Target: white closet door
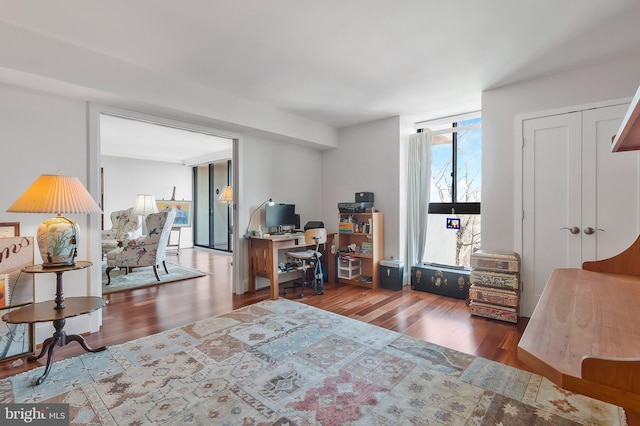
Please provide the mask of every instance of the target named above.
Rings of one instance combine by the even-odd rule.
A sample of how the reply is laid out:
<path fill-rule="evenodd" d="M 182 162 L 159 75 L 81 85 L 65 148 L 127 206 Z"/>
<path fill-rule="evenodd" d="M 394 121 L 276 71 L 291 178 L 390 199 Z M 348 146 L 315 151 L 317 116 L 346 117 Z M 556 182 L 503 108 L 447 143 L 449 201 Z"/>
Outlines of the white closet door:
<path fill-rule="evenodd" d="M 635 240 L 640 232 L 640 152 L 629 152 L 611 153 L 611 136 L 617 132 L 628 107 L 626 104 L 583 111 L 583 199 L 582 236 L 582 261 L 605 259 L 618 254 L 630 246 Z M 585 233 L 588 227 L 595 230 L 593 234 Z"/>
<path fill-rule="evenodd" d="M 523 290 L 521 300 L 521 308 L 524 313 L 532 313 L 553 269 L 560 267 L 579 267 L 581 262 L 581 173 L 581 112 L 532 119 L 524 121 L 523 126 L 524 145 L 523 150 L 523 233 L 522 274 Z"/>
<path fill-rule="evenodd" d="M 524 146 L 523 151 L 523 257 L 522 280 L 524 287 L 521 303 L 523 313 L 531 314 L 554 268 L 580 268 L 583 261 L 608 258 L 625 250 L 640 234 L 640 152 L 612 153 L 610 149 L 611 138 L 617 131 L 627 109 L 626 104 L 528 120 L 523 121 Z"/>

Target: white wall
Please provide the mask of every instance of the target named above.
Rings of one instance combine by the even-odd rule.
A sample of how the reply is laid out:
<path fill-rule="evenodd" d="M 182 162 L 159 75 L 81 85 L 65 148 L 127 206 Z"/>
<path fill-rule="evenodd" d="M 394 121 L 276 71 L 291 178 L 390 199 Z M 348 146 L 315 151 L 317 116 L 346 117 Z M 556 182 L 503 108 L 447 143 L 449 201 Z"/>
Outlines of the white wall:
<path fill-rule="evenodd" d="M 78 177 L 86 186 L 87 182 L 87 121 L 86 103 L 36 92 L 0 85 L 0 140 L 2 144 L 2 166 L 0 172 L 0 222 L 20 222 L 22 235 L 34 236 L 39 223 L 54 215 L 5 213 L 7 209 L 40 174 L 62 171 L 67 175 Z M 81 229 L 78 258 L 92 260 L 95 266 L 86 270 L 68 272 L 63 275 L 64 296 L 101 295 L 100 248 L 99 234 L 100 224 L 100 214 L 94 214 L 91 219 L 86 215 L 70 215 L 71 219 L 77 221 Z M 55 274 L 36 274 L 36 301 L 51 300 L 55 297 Z M 98 310 L 88 322 L 86 317 L 68 319 L 66 330 L 71 333 L 96 331 L 101 321 L 101 314 Z M 36 332 L 37 343 L 52 334 L 53 329 L 48 323 L 39 325 Z M 35 249 L 35 263 L 42 263 L 39 252 Z"/>
<path fill-rule="evenodd" d="M 515 172 L 520 170 L 514 160 L 517 150 L 520 150 L 521 141 L 516 140 L 516 115 L 531 113 L 587 104 L 616 99 L 631 98 L 640 83 L 640 57 L 636 56 L 622 61 L 608 63 L 571 72 L 564 73 L 484 92 L 482 101 L 483 131 L 482 232 L 482 248 L 486 250 L 520 252 L 516 243 L 519 239 L 520 220 L 521 214 L 515 211 L 515 207 L 522 196 L 521 189 L 514 184 L 521 179 Z M 532 312 L 522 312 L 526 317 Z M 531 260 L 522 258 L 523 263 Z M 528 296 L 525 290 L 523 300 Z"/>
<path fill-rule="evenodd" d="M 336 146 L 336 130 L 327 125 L 286 112 L 165 74 L 155 73 L 140 67 L 79 46 L 73 45 L 59 39 L 55 39 L 0 21 L 0 32 L 4 40 L 11 40 L 11 43 L 0 43 L 0 64 L 4 70 L 2 78 L 7 79 L 13 77 L 16 83 L 28 81 L 34 85 L 40 85 L 68 96 L 73 93 L 92 101 L 136 110 L 143 106 L 150 114 L 152 107 L 156 112 L 167 111 L 179 111 L 187 117 L 205 117 L 212 127 L 223 128 L 237 132 L 265 135 L 282 135 L 281 139 L 323 148 Z M 176 119 L 182 118 L 175 114 Z"/>
<path fill-rule="evenodd" d="M 240 191 L 237 196 L 242 209 L 239 213 L 238 225 L 235 229 L 240 241 L 234 250 L 240 263 L 241 282 L 244 288 L 248 288 L 248 274 L 247 243 L 241 238 L 247 228 L 251 213 L 270 197 L 277 203 L 295 204 L 297 213 L 301 214 L 301 226 L 312 220 L 326 220 L 322 215 L 322 156 L 320 151 L 280 141 L 260 138 L 248 135 L 242 137 L 239 144 L 240 152 Z M 264 225 L 264 207 L 255 213 L 251 225 L 251 230 L 257 230 L 259 224 Z"/>
<path fill-rule="evenodd" d="M 488 250 L 514 251 L 514 207 L 515 197 L 520 197 L 521 190 L 514 187 L 516 165 L 514 164 L 515 148 L 522 141 L 515 141 L 515 117 L 520 114 L 549 110 L 616 99 L 632 98 L 640 83 L 640 55 L 623 61 L 614 62 L 534 80 L 520 84 L 483 92 L 482 106 L 483 122 L 482 241 L 482 248 Z"/>
<path fill-rule="evenodd" d="M 169 200 L 172 195 L 174 185 L 176 189 L 175 200 L 192 200 L 193 195 L 192 190 L 192 168 L 180 164 L 110 156 L 101 156 L 101 164 L 104 174 L 104 229 L 111 229 L 110 213 L 116 210 L 121 210 L 133 207 L 137 194 L 153 194 L 158 201 L 162 199 Z M 193 238 L 192 227 L 183 227 L 180 246 L 184 248 L 193 247 Z"/>
<path fill-rule="evenodd" d="M 384 245 L 384 258 L 393 257 L 397 259 L 404 254 L 405 237 L 399 231 L 406 215 L 404 205 L 400 203 L 400 154 L 401 126 L 400 117 L 396 116 L 342 129 L 338 132 L 339 144 L 338 149 L 323 151 L 322 156 L 322 216 L 328 232 L 338 232 L 338 202 L 355 202 L 355 192 L 367 191 L 374 193 L 374 206 L 383 213 Z"/>

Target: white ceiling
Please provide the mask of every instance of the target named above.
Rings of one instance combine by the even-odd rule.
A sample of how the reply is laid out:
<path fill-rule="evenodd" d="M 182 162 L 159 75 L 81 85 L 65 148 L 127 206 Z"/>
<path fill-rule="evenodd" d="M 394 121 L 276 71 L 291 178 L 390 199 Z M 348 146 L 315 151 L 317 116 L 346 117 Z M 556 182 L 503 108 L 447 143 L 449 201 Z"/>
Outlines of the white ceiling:
<path fill-rule="evenodd" d="M 105 155 L 193 165 L 231 158 L 232 146 L 232 140 L 205 134 L 143 121 L 103 114 L 100 117 L 100 136 L 101 154 Z"/>
<path fill-rule="evenodd" d="M 113 0 L 93 3 L 85 0 L 0 0 L 0 21 L 129 63 L 151 72 L 166 75 L 312 119 L 338 128 L 394 115 L 410 116 L 418 121 L 481 109 L 481 91 L 540 76 L 640 54 L 640 0 L 321 0 L 239 0 L 233 1 L 211 0 Z"/>

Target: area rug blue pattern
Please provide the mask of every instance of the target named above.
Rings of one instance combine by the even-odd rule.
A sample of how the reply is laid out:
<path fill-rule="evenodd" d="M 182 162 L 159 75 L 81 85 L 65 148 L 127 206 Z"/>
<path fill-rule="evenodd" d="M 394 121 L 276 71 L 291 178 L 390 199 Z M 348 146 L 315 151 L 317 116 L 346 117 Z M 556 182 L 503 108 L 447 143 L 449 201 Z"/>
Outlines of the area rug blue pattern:
<path fill-rule="evenodd" d="M 105 351 L 56 362 L 47 380 L 39 387 L 33 384 L 42 373 L 43 367 L 0 381 L 0 402 L 34 402 L 69 403 L 73 425 L 139 425 L 156 424 L 207 425 L 470 425 L 625 425 L 624 413 L 620 408 L 562 390 L 540 376 L 452 350 L 286 299 L 263 302 L 175 329 L 109 348 Z"/>
<path fill-rule="evenodd" d="M 162 266 L 158 266 L 158 273 L 160 281 L 157 280 L 151 266 L 134 268 L 132 272 L 125 274 L 124 270 L 116 268 L 110 272 L 111 278 L 111 284 L 105 285 L 108 281 L 105 273 L 106 265 L 103 261 L 102 268 L 102 286 L 103 294 L 107 294 L 131 289 L 147 287 L 172 282 L 195 278 L 207 275 L 207 273 L 194 269 L 167 262 L 167 269 L 169 273 L 167 274 Z"/>

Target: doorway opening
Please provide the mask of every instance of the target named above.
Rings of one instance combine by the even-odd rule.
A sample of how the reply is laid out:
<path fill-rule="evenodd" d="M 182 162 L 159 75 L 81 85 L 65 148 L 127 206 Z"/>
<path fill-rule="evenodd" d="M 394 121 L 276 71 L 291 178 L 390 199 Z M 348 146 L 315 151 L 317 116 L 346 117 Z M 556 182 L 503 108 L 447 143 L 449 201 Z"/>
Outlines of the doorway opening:
<path fill-rule="evenodd" d="M 187 226 L 181 226 L 180 248 L 201 246 L 219 249 L 231 253 L 233 245 L 228 230 L 233 220 L 233 211 L 224 203 L 217 202 L 217 198 L 209 197 L 201 198 L 197 186 L 200 182 L 193 170 L 202 167 L 213 167 L 216 182 L 230 181 L 233 174 L 233 137 L 215 135 L 212 129 L 129 111 L 100 111 L 98 115 L 99 127 L 100 186 L 103 215 L 102 229 L 111 227 L 110 212 L 117 210 L 123 210 L 133 206 L 137 194 L 152 194 L 158 203 L 174 201 L 193 205 Z M 196 220 L 196 206 L 212 206 L 217 213 L 209 223 L 216 223 L 207 230 L 201 222 L 202 214 Z M 211 246 L 197 243 L 196 231 L 216 236 L 211 241 Z"/>

